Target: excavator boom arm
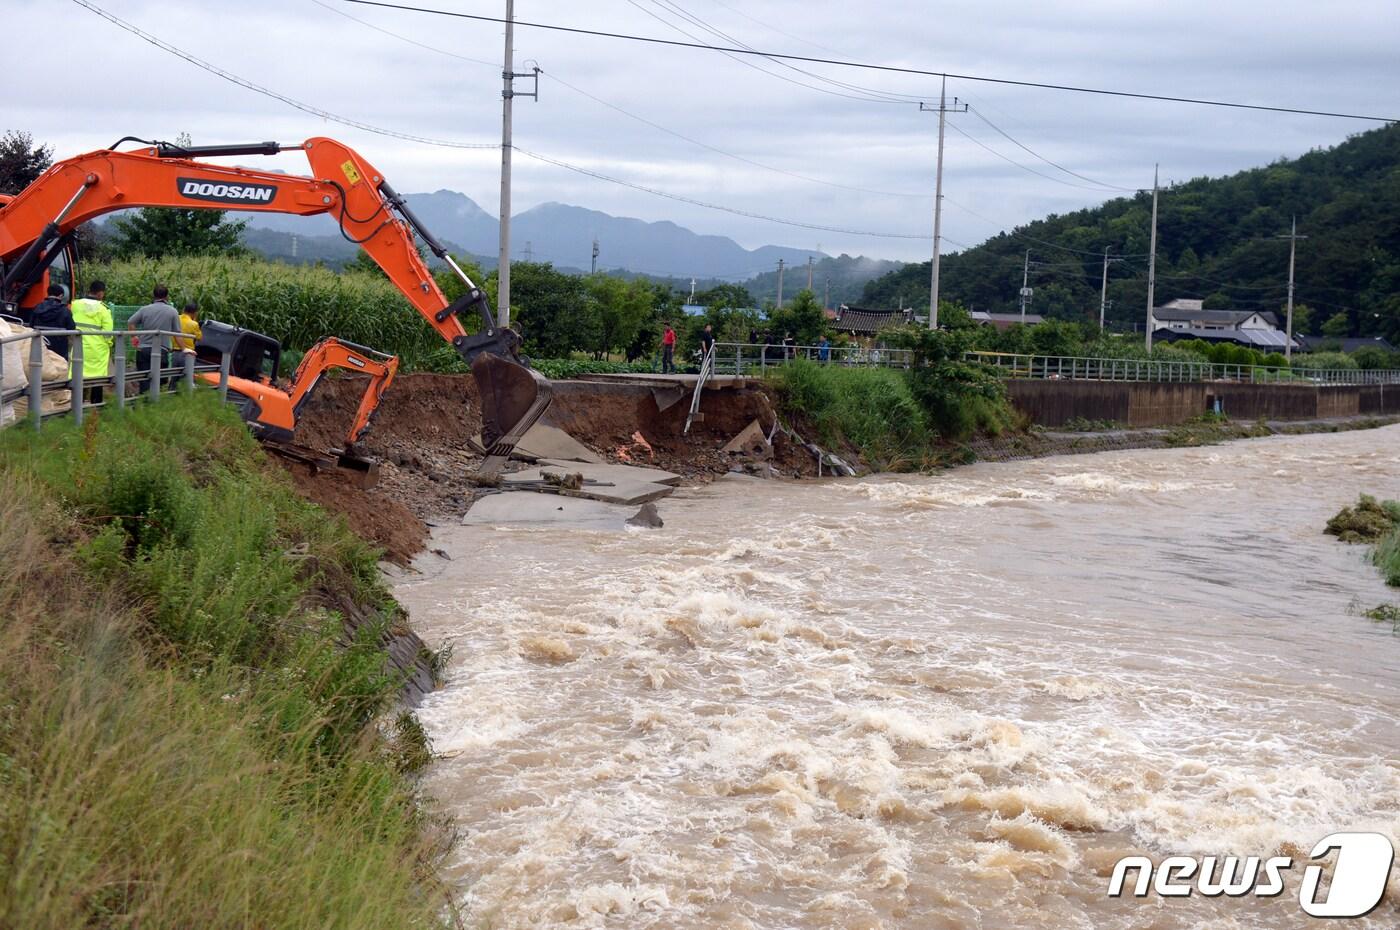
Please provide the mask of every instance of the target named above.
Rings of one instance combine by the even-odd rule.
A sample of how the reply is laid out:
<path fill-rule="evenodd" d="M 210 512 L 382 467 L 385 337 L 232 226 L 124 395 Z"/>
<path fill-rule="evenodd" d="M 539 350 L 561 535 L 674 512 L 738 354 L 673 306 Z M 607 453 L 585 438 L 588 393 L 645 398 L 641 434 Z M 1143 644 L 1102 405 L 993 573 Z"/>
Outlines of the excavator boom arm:
<path fill-rule="evenodd" d="M 403 203 L 374 166 L 347 145 L 328 138 L 312 138 L 297 146 L 285 147 L 272 143 L 244 146 L 185 148 L 158 145 L 134 151 L 99 150 L 58 162 L 0 210 L 0 259 L 8 268 L 19 263 L 37 244 L 40 252 L 87 221 L 118 210 L 145 207 L 234 210 L 309 216 L 327 214 L 335 218 L 344 237 L 364 248 L 417 311 L 450 343 L 460 344 L 468 334 L 456 314 L 466 306 L 451 306 L 415 247 L 409 224 L 398 212 Z M 306 153 L 314 178 L 202 163 L 188 156 L 266 154 L 298 149 Z M 488 331 L 495 327 L 484 298 L 475 302 Z M 6 270 L 6 290 L 34 282 L 13 279 L 14 272 Z M 467 278 L 468 296 L 480 289 Z M 435 252 L 442 247 L 423 229 Z"/>
<path fill-rule="evenodd" d="M 420 314 L 470 364 L 482 398 L 483 430 L 489 452 L 480 472 L 486 476 L 498 471 L 518 439 L 545 411 L 552 395 L 549 382 L 525 366 L 519 356 L 519 336 L 508 328 L 498 328 L 483 291 L 463 271 L 373 165 L 354 150 L 333 139 L 317 137 L 288 148 L 272 142 L 245 145 L 192 147 L 155 143 L 131 151 L 99 150 L 58 162 L 11 201 L 0 203 L 0 302 L 37 298 L 46 268 L 84 222 L 117 210 L 145 207 L 235 210 L 303 215 L 331 214 L 347 239 L 363 247 Z M 307 177 L 210 164 L 196 158 L 276 154 L 286 150 L 302 150 L 313 172 Z M 414 244 L 414 233 L 461 278 L 467 290 L 456 302 L 448 302 Z M 473 311 L 482 318 L 482 330 L 469 336 L 458 315 Z"/>

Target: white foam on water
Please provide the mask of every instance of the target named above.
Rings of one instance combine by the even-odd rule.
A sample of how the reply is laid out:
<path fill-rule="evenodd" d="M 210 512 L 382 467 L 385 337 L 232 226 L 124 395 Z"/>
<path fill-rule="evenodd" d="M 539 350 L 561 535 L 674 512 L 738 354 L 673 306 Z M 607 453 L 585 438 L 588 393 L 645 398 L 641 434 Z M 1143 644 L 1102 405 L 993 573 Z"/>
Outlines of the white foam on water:
<path fill-rule="evenodd" d="M 1252 594 L 1182 571 L 1160 577 L 1221 605 L 1208 624 L 1171 615 L 1172 592 L 1138 588 L 1134 566 L 1083 557 L 1128 496 L 1173 498 L 1148 541 L 1160 563 L 1210 532 L 1270 534 L 1268 552 L 1318 561 L 1333 543 L 1314 534 L 1278 534 L 1267 489 L 1230 512 L 1178 490 L 1181 453 L 1124 454 L 1092 470 L 1059 459 L 968 471 L 967 476 L 823 485 L 718 487 L 676 502 L 663 532 L 499 537 L 474 578 L 405 587 L 416 620 L 458 640 L 448 686 L 425 700 L 421 717 L 443 759 L 425 784 L 463 827 L 451 869 L 474 915 L 494 927 L 925 927 L 929 926 L 1072 927 L 1302 926 L 1296 906 L 1193 899 L 1143 911 L 1106 901 L 1104 865 L 1132 852 L 1265 855 L 1304 848 L 1336 829 L 1369 829 L 1400 836 L 1400 695 L 1373 666 L 1400 668 L 1400 643 L 1343 614 L 1318 613 L 1337 596 L 1302 583 L 1276 594 L 1267 626 L 1234 604 Z M 1298 439 L 1270 445 L 1281 456 L 1252 465 L 1267 475 L 1280 463 L 1335 492 L 1340 453 L 1323 462 Z M 1202 485 L 1256 487 L 1238 452 L 1193 453 Z M 1056 503 L 1044 527 L 1028 535 L 1025 508 L 988 506 L 996 501 Z M 1210 557 L 1232 569 L 1250 564 L 1248 551 L 1223 546 Z M 1359 585 L 1372 568 L 1329 562 Z M 1370 925 L 1393 925 L 1400 914 L 1389 900 Z M 1400 481 L 1393 456 L 1376 466 Z M 1331 652 L 1318 652 L 1319 625 Z"/>

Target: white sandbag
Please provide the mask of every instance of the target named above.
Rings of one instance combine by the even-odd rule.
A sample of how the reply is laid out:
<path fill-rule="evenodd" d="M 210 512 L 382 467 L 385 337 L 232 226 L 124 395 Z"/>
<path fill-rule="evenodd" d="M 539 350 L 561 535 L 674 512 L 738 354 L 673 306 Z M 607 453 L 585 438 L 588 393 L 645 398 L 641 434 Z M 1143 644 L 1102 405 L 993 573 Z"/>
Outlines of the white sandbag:
<path fill-rule="evenodd" d="M 7 391 L 27 384 L 30 343 L 27 339 L 4 344 L 3 381 L 0 386 Z M 41 378 L 45 381 L 66 381 L 69 376 L 69 364 L 63 357 L 44 346 L 43 350 Z M 0 338 L 11 336 L 22 336 L 35 331 L 0 319 Z"/>

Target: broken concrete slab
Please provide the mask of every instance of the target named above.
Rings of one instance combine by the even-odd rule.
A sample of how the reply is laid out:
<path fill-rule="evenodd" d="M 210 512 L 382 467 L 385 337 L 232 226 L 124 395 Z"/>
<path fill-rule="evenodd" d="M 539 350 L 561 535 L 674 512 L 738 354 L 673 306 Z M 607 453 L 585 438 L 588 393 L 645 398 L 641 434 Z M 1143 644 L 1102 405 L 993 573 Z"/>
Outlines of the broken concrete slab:
<path fill-rule="evenodd" d="M 549 459 L 580 462 L 603 463 L 601 456 L 579 442 L 562 429 L 542 423 L 537 423 L 529 429 L 515 448 L 515 456 L 529 460 Z M 478 451 L 482 449 L 482 437 L 478 434 L 472 437 L 472 442 Z"/>
<path fill-rule="evenodd" d="M 538 493 L 589 499 L 618 504 L 636 505 L 660 499 L 673 493 L 675 489 L 667 485 L 616 475 L 606 478 L 591 478 L 585 475 L 583 486 L 576 490 L 562 488 L 546 479 L 546 472 L 557 474 L 556 467 L 527 469 L 501 476 L 501 489 L 517 492 L 533 491 Z"/>
<path fill-rule="evenodd" d="M 567 528 L 624 530 L 633 511 L 630 507 L 592 500 L 548 494 L 498 493 L 484 496 L 476 501 L 462 520 L 463 525 L 532 525 Z"/>
<path fill-rule="evenodd" d="M 675 386 L 666 388 L 653 388 L 651 392 L 659 413 L 665 411 L 685 397 L 687 393 L 683 386 Z"/>
<path fill-rule="evenodd" d="M 586 481 L 590 479 L 601 482 L 611 482 L 619 480 L 649 482 L 676 487 L 684 480 L 681 475 L 660 469 L 640 466 L 606 463 L 583 463 L 551 459 L 542 459 L 537 464 L 541 467 L 556 471 L 578 472 L 582 474 Z"/>
<path fill-rule="evenodd" d="M 770 443 L 758 420 L 755 419 L 721 448 L 722 452 L 729 454 L 744 455 L 759 457 L 765 457 L 771 454 L 772 448 Z"/>

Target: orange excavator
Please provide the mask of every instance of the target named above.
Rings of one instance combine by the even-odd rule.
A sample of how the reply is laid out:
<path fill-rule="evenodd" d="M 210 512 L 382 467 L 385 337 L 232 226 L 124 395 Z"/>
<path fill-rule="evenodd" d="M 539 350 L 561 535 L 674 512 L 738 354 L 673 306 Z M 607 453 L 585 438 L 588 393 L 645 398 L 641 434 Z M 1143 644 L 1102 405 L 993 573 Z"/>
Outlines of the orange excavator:
<path fill-rule="evenodd" d="M 320 136 L 292 146 L 269 142 L 242 145 L 188 146 L 125 137 L 111 147 L 57 162 L 14 198 L 0 197 L 0 313 L 23 315 L 43 298 L 52 279 L 76 293 L 73 244 L 81 224 L 113 211 L 143 207 L 233 210 L 334 217 L 343 236 L 365 250 L 417 311 L 469 363 L 481 397 L 485 456 L 478 475 L 489 478 L 498 472 L 524 434 L 546 411 L 552 396 L 551 385 L 520 356 L 520 334 L 498 324 L 483 293 L 372 164 L 344 143 Z M 294 425 L 299 406 L 327 369 L 338 367 L 361 368 L 347 358 L 370 362 L 370 352 L 338 342 L 320 344 L 304 358 L 290 392 L 275 388 L 276 364 L 234 370 L 229 390 L 259 408 L 248 422 L 266 434 L 279 436 Z M 313 176 L 299 176 L 207 163 L 202 158 L 268 156 L 295 150 L 306 154 Z M 465 294 L 448 302 L 415 245 L 415 236 L 463 281 Z M 350 441 L 360 438 L 393 374 L 391 366 L 363 399 Z M 474 313 L 482 323 L 476 334 L 468 333 L 461 316 Z M 130 141 L 143 147 L 124 151 L 119 148 Z"/>

